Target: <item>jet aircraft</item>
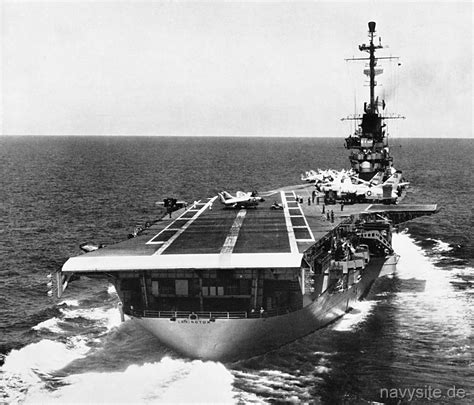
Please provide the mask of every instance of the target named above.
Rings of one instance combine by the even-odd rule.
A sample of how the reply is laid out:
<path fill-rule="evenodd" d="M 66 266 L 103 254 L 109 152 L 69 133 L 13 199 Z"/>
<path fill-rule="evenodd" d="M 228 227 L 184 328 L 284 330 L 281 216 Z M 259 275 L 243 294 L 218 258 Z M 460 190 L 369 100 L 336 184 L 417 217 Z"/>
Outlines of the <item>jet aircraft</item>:
<path fill-rule="evenodd" d="M 396 203 L 401 194 L 402 189 L 408 185 L 409 185 L 409 182 L 402 182 L 402 175 L 399 171 L 394 173 L 383 183 L 372 187 L 368 186 L 365 193 L 365 198 L 367 201 L 378 200 L 389 200 Z"/>
<path fill-rule="evenodd" d="M 366 181 L 359 178 L 355 176 L 345 177 L 342 178 L 340 183 L 330 188 L 330 190 L 336 192 L 339 198 L 340 197 L 345 194 L 355 194 L 356 196 L 360 196 L 365 195 L 368 190 L 375 186 L 382 184 L 383 172 L 377 172 L 370 181 Z"/>
<path fill-rule="evenodd" d="M 323 170 L 322 170 L 318 168 L 317 171 L 313 170 L 306 171 L 305 173 L 301 174 L 301 180 L 306 182 L 315 183 L 327 181 L 333 179 L 337 172 L 336 171 L 331 169 Z"/>
<path fill-rule="evenodd" d="M 227 207 L 234 208 L 245 208 L 254 207 L 256 208 L 259 203 L 265 201 L 262 197 L 258 196 L 257 191 L 247 192 L 237 191 L 235 196 L 232 196 L 228 191 L 223 191 L 218 194 L 221 203 Z"/>

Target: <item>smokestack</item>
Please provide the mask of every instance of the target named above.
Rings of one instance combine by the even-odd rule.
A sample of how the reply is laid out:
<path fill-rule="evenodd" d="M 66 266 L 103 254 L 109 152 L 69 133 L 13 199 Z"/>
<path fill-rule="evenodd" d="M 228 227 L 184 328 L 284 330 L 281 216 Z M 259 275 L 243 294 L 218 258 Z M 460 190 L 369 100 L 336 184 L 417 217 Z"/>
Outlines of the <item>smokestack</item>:
<path fill-rule="evenodd" d="M 372 21 L 368 23 L 369 31 L 369 32 L 374 33 L 375 31 L 375 29 L 376 23 Z"/>

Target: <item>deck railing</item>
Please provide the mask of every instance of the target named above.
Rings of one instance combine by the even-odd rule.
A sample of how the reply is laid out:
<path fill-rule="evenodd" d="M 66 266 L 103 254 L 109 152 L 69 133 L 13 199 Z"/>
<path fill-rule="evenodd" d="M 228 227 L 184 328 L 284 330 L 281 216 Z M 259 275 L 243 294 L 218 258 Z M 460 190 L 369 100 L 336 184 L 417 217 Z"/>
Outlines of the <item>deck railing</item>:
<path fill-rule="evenodd" d="M 269 310 L 241 311 L 228 312 L 220 311 L 172 311 L 142 310 L 138 310 L 134 309 L 129 311 L 131 316 L 149 318 L 169 318 L 208 319 L 237 319 L 250 318 L 271 317 L 286 314 L 297 310 L 293 308 L 277 308 Z"/>
<path fill-rule="evenodd" d="M 139 317 L 154 318 L 173 318 L 206 319 L 232 319 L 247 318 L 247 312 L 243 311 L 235 312 L 199 311 L 198 312 L 188 311 L 168 311 L 146 310 L 138 311 L 140 310 L 131 310 L 131 315 Z"/>

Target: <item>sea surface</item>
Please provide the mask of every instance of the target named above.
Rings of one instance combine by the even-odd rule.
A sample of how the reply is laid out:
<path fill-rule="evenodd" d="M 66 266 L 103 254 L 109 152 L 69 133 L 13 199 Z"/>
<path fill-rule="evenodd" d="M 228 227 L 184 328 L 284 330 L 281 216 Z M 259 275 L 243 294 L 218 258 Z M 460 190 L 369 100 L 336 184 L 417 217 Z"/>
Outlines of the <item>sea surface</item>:
<path fill-rule="evenodd" d="M 0 403 L 257 403 L 367 404 L 372 403 L 444 403 L 463 404 L 474 403 L 473 333 L 474 313 L 474 287 L 461 282 L 474 279 L 473 176 L 474 140 L 461 139 L 391 139 L 394 164 L 412 184 L 405 203 L 438 203 L 441 209 L 436 215 L 407 222 L 394 237 L 394 247 L 401 256 L 396 274 L 377 280 L 367 300 L 359 303 L 353 311 L 331 326 L 262 356 L 231 363 L 189 360 L 162 346 L 153 336 L 127 322 L 121 324 L 117 308 L 118 298 L 113 287 L 105 282 L 83 278 L 70 284 L 61 301 L 48 297 L 47 275 L 58 269 L 69 256 L 80 254 L 79 244 L 86 241 L 109 244 L 125 239 L 135 225 L 157 217 L 155 202 L 172 195 L 191 201 L 213 195 L 219 190 L 269 190 L 284 185 L 297 184 L 302 171 L 319 168 L 348 168 L 349 162 L 341 138 L 176 138 L 154 137 L 0 137 Z"/>

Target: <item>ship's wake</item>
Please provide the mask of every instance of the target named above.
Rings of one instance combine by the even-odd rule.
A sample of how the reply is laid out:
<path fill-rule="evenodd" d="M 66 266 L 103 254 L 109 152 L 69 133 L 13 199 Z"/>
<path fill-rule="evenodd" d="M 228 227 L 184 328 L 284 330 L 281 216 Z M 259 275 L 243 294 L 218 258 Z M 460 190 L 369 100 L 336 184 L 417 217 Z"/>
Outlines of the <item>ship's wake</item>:
<path fill-rule="evenodd" d="M 473 316 L 469 296 L 456 290 L 451 282 L 460 273 L 470 273 L 472 269 L 453 269 L 449 271 L 436 267 L 436 259 L 440 259 L 442 254 L 450 251 L 449 244 L 437 240 L 434 244 L 436 256 L 424 250 L 406 233 L 393 235 L 394 250 L 401 255 L 395 274 L 387 276 L 376 281 L 367 299 L 356 304 L 352 311 L 330 326 L 263 356 L 241 361 L 233 365 L 236 385 L 241 391 L 238 397 L 245 402 L 255 402 L 263 398 L 267 401 L 286 401 L 324 403 L 349 402 L 368 403 L 381 400 L 377 395 L 383 383 L 384 375 L 402 375 L 398 378 L 416 381 L 421 385 L 436 381 L 443 385 L 443 379 L 421 365 L 429 354 L 426 348 L 434 344 L 439 350 L 434 356 L 446 357 L 447 363 L 445 372 L 448 376 L 450 365 L 459 362 L 472 365 L 470 358 L 472 322 Z M 369 382 L 363 378 L 363 374 L 373 374 L 375 369 L 382 379 Z M 419 358 L 412 370 L 405 364 L 413 364 L 415 357 Z M 424 380 L 420 384 L 420 374 Z M 395 352 L 397 359 L 392 358 Z"/>
<path fill-rule="evenodd" d="M 129 322 L 121 323 L 119 313 L 115 306 L 116 296 L 113 287 L 109 287 L 104 306 L 98 306 L 98 300 L 88 299 L 85 304 L 80 300 L 75 299 L 59 302 L 61 315 L 42 322 L 31 328 L 45 338 L 40 341 L 10 352 L 0 370 L 0 400 L 10 404 L 19 403 L 139 403 L 174 402 L 231 403 L 233 376 L 221 363 L 196 361 L 181 359 L 158 343 L 156 338 Z"/>
<path fill-rule="evenodd" d="M 74 402 L 83 403 L 175 403 L 197 402 L 204 403 L 231 403 L 233 377 L 221 363 L 194 361 L 187 361 L 166 357 L 159 361 L 138 365 L 132 364 L 123 371 L 107 372 L 99 372 L 91 371 L 67 376 L 61 380 L 61 385 L 53 390 L 49 389 L 47 384 L 30 389 L 24 403 L 57 403 L 61 404 Z"/>

